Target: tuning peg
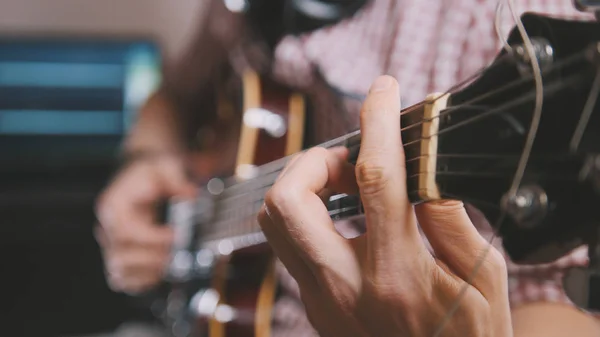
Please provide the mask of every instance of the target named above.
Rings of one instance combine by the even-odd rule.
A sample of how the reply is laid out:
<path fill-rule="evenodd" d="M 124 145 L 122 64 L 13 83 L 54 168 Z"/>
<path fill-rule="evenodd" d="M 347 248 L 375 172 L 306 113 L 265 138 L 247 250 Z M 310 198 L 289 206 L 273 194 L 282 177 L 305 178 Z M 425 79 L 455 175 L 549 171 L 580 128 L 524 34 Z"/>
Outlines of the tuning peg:
<path fill-rule="evenodd" d="M 547 210 L 548 202 L 548 197 L 545 191 L 540 187 L 536 185 L 521 186 L 514 195 L 506 194 L 502 200 L 502 205 L 507 214 L 516 222 L 517 226 L 524 228 L 532 228 L 538 225 L 545 215 Z"/>
<path fill-rule="evenodd" d="M 553 64 L 554 60 L 554 49 L 547 39 L 539 37 L 530 38 L 534 54 L 542 71 Z M 517 63 L 518 69 L 522 76 L 530 75 L 532 70 L 531 65 L 531 60 L 527 50 L 525 44 L 517 44 L 511 48 L 512 55 Z"/>

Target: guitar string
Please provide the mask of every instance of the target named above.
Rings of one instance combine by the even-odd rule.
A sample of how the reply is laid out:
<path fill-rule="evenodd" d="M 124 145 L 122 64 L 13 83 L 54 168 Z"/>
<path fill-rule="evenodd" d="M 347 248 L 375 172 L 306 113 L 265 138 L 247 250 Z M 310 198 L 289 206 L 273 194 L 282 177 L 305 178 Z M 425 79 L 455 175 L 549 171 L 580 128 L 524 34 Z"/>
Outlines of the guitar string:
<path fill-rule="evenodd" d="M 503 62 L 508 60 L 508 55 L 506 54 L 499 57 L 490 64 L 481 68 L 473 74 L 465 79 L 452 86 L 448 89 L 442 94 L 437 96 L 431 100 L 422 100 L 415 104 L 411 106 L 401 110 L 400 116 L 404 116 L 411 113 L 416 112 L 421 107 L 425 104 L 430 102 L 433 103 L 440 99 L 447 94 L 451 94 L 459 90 L 472 81 L 480 77 L 484 72 L 489 70 L 496 66 L 499 66 Z M 468 102 L 464 103 L 468 105 Z"/>
<path fill-rule="evenodd" d="M 467 108 L 480 109 L 478 108 L 484 109 L 488 107 L 474 105 L 485 99 L 502 93 L 525 83 L 533 79 L 534 78 L 528 76 L 512 82 L 511 83 L 478 96 L 464 103 L 444 109 L 437 115 L 431 118 L 424 118 L 419 121 L 402 128 L 401 131 L 405 131 L 421 125 L 426 122 L 441 118 L 457 110 Z M 554 68 L 548 70 L 548 74 L 561 69 L 562 67 L 570 65 L 572 63 L 584 57 L 579 53 L 558 62 Z"/>
<path fill-rule="evenodd" d="M 242 206 L 239 203 L 233 206 L 235 212 L 239 212 L 233 214 L 232 218 L 245 219 L 240 221 L 239 225 L 230 221 L 226 222 L 227 226 L 220 226 L 213 221 L 212 226 L 201 226 L 200 230 L 206 235 L 206 239 L 212 238 L 213 240 L 215 235 L 222 238 L 236 234 L 240 234 L 256 232 L 260 230 L 255 221 L 247 221 L 248 217 L 256 214 L 261 203 L 267 190 L 278 175 L 281 169 L 277 169 L 267 176 L 263 176 L 258 179 L 253 180 L 252 190 L 247 188 L 233 197 L 238 198 L 243 198 Z M 227 200 L 219 200 L 220 207 L 226 205 Z M 250 207 L 251 211 L 242 211 L 242 207 Z M 271 176 L 271 181 L 265 184 L 265 178 Z M 260 195 L 260 199 L 247 196 Z M 562 85 L 569 85 L 569 82 L 563 82 Z M 472 174 L 472 172 L 466 172 L 465 175 Z M 495 228 L 499 228 L 500 225 L 496 225 Z M 491 240 L 490 245 L 494 242 Z M 251 208 L 254 203 L 254 208 Z"/>
<path fill-rule="evenodd" d="M 472 117 L 466 120 L 447 127 L 442 129 L 438 132 L 431 135 L 430 137 L 441 135 L 453 130 L 456 130 L 462 127 L 477 121 L 483 118 L 498 114 L 506 110 L 507 106 L 502 106 L 490 110 Z M 576 83 L 586 75 L 580 73 L 572 75 L 566 78 L 562 78 L 560 82 L 556 82 L 546 86 L 547 89 L 552 89 L 552 91 L 559 91 L 565 88 L 565 84 L 571 85 Z M 536 98 L 538 94 L 534 92 L 517 99 L 505 104 L 511 107 L 526 103 L 530 97 Z M 420 138 L 402 145 L 406 146 L 412 145 L 421 142 L 424 138 Z"/>
<path fill-rule="evenodd" d="M 507 55 L 503 55 L 497 59 L 497 61 L 488 66 L 482 68 L 464 80 L 454 85 L 447 90 L 445 94 L 452 94 L 454 91 L 459 89 L 479 76 L 485 71 L 499 64 Z M 434 102 L 445 95 L 440 95 L 432 100 L 423 100 L 411 106 L 401 110 L 400 116 L 404 116 L 413 112 L 417 112 L 426 102 Z M 285 166 L 291 156 L 284 157 L 258 167 L 259 170 L 276 165 L 281 167 Z M 329 147 L 324 145 L 329 143 L 335 145 L 338 139 L 345 138 L 342 136 L 316 146 Z M 245 184 L 246 181 L 237 182 L 235 178 L 231 177 L 235 184 Z M 264 172 L 259 172 L 254 178 L 259 176 Z M 463 106 L 469 102 L 467 102 L 460 105 Z M 268 175 L 271 171 L 267 170 Z M 299 153 L 305 152 L 303 150 Z"/>
<path fill-rule="evenodd" d="M 257 192 L 258 189 L 262 189 L 267 188 L 267 185 L 270 187 L 269 185 L 259 184 L 262 186 L 256 187 L 257 182 L 265 179 L 270 176 L 273 181 L 278 174 L 284 167 L 280 167 L 275 170 L 268 173 L 267 175 L 263 175 L 252 180 L 246 182 L 246 184 L 254 183 L 255 185 L 251 185 L 252 189 L 241 190 L 243 192 L 233 196 L 235 198 L 243 197 L 244 195 L 254 193 L 252 192 Z M 565 87 L 571 85 L 570 81 L 563 81 L 556 84 L 560 89 L 561 85 Z M 480 119 L 480 115 L 484 117 L 492 114 L 482 114 L 468 120 L 465 122 L 474 122 L 475 118 Z M 506 103 L 506 105 L 520 104 L 520 101 L 514 101 L 512 102 Z M 497 109 L 497 113 L 507 108 L 502 106 Z M 224 203 L 228 200 L 224 198 L 219 200 L 220 203 Z M 229 190 L 233 187 L 240 187 L 238 183 L 238 186 L 230 186 Z M 488 112 L 493 113 L 496 111 L 494 110 Z M 463 126 L 466 124 L 456 125 L 459 126 Z M 453 130 L 459 129 L 457 128 L 451 129 Z M 214 228 L 220 231 L 220 229 Z M 452 131 L 450 130 L 444 130 L 447 131 Z M 525 99 L 528 97 L 526 95 Z"/>
<path fill-rule="evenodd" d="M 541 119 L 544 93 L 544 85 L 540 65 L 537 58 L 530 38 L 523 24 L 514 7 L 513 0 L 506 0 L 510 12 L 513 20 L 524 43 L 525 50 L 527 51 L 535 80 L 535 102 L 531 124 L 518 166 L 511 185 L 507 195 L 509 200 L 515 197 L 525 172 L 531 153 Z M 506 216 L 506 210 L 502 208 L 492 236 L 485 250 L 481 255 L 474 267 L 472 272 L 467 279 L 459 294 L 451 307 L 436 330 L 433 337 L 437 337 L 441 335 L 444 328 L 458 309 L 463 298 L 483 264 L 491 249 Z M 497 11 L 496 15 L 500 14 L 500 6 Z M 496 24 L 500 20 L 495 20 Z"/>
<path fill-rule="evenodd" d="M 573 134 L 572 139 L 570 143 L 570 149 L 572 153 L 576 152 L 580 143 L 594 108 L 596 104 L 597 99 L 600 92 L 600 66 L 598 69 L 587 100 L 585 104 L 579 121 Z"/>
<path fill-rule="evenodd" d="M 230 177 L 226 189 L 223 193 L 227 193 L 228 191 L 233 189 L 237 190 L 242 189 L 246 185 L 250 185 L 254 180 L 261 179 L 262 176 L 269 175 L 282 170 L 287 163 L 291 156 L 288 156 L 264 165 L 258 168 L 259 172 L 253 179 L 241 181 L 242 182 L 236 181 L 235 177 Z M 429 137 L 442 135 L 450 131 L 455 130 L 481 119 L 504 111 L 512 106 L 521 104 L 527 101 L 530 95 L 524 95 L 526 96 L 506 104 L 477 115 L 454 125 L 447 127 L 432 135 Z M 559 90 L 563 87 L 567 87 L 570 82 L 578 80 L 577 75 L 571 75 L 570 81 L 566 81 L 565 79 L 554 84 L 558 88 L 554 88 L 555 90 Z M 327 143 L 321 144 L 322 147 L 328 147 L 342 145 L 340 142 L 344 140 L 343 136 L 341 141 L 335 139 Z M 421 138 L 404 144 L 402 145 L 405 147 L 416 144 L 427 138 Z M 566 64 L 557 64 L 556 68 L 568 65 Z"/>
<path fill-rule="evenodd" d="M 221 194 L 218 200 L 221 203 L 226 203 L 234 199 L 240 198 L 245 194 L 251 194 L 267 186 L 271 186 L 280 171 L 276 170 L 258 179 L 254 179 L 252 189 L 243 190 L 242 193 L 232 193 L 228 195 Z M 457 153 L 455 154 L 439 154 L 434 156 L 437 158 L 453 158 L 473 160 L 474 159 L 479 161 L 486 160 L 495 160 L 502 159 L 519 158 L 519 154 L 503 154 L 499 155 L 483 154 L 465 154 Z M 551 161 L 560 161 L 569 157 L 553 154 L 551 155 L 544 155 L 533 157 L 532 160 L 542 160 L 543 164 L 547 164 Z M 436 171 L 436 174 L 441 175 L 454 173 L 458 172 L 466 174 L 474 174 L 481 173 L 481 171 L 474 173 L 471 171 Z M 408 163 L 415 162 L 413 161 L 429 156 L 416 156 L 405 161 Z M 430 172 L 419 172 L 415 174 L 424 174 Z"/>
<path fill-rule="evenodd" d="M 328 209 L 328 213 L 331 219 L 335 221 L 337 220 L 350 218 L 356 216 L 363 215 L 360 203 L 357 205 Z M 241 221 L 246 221 L 250 217 L 250 226 L 243 232 L 238 231 L 237 235 L 261 234 L 260 226 L 258 224 L 255 216 L 257 211 L 252 214 L 247 215 L 243 220 L 239 218 L 235 219 L 231 219 L 228 221 L 235 220 L 237 224 Z M 474 205 L 481 205 L 490 208 L 497 209 L 501 208 L 498 205 L 481 199 L 460 197 L 449 193 L 444 193 L 441 194 L 446 198 L 456 199 Z M 231 237 L 233 233 L 218 232 L 212 234 L 218 234 L 220 235 L 206 237 L 200 242 L 203 243 L 217 241 L 224 238 Z M 228 220 L 221 220 L 221 222 L 216 222 L 217 224 Z M 349 213 L 355 211 L 357 213 Z"/>
<path fill-rule="evenodd" d="M 407 176 L 408 179 L 417 177 L 421 175 L 434 173 L 439 176 L 464 175 L 482 176 L 483 175 L 504 175 L 508 173 L 503 170 L 491 170 L 474 172 L 471 170 L 460 170 L 456 171 L 437 171 L 433 172 L 425 171 L 421 171 Z M 234 194 L 226 198 L 218 199 L 219 203 L 226 204 L 243 197 L 246 194 L 258 197 L 252 200 L 262 199 L 263 195 L 255 193 L 261 190 L 272 186 L 279 172 L 274 172 L 270 177 L 271 179 L 260 184 L 257 183 L 252 190 L 248 190 L 243 193 Z M 568 157 L 554 156 L 551 158 L 540 158 L 542 163 L 548 165 L 553 163 L 547 159 L 554 160 L 559 163 L 561 159 L 567 158 Z M 541 177 L 553 177 L 553 179 L 571 179 L 561 175 L 555 176 L 544 172 Z M 504 159 L 510 156 L 499 156 L 495 158 L 489 157 L 485 159 Z M 473 159 L 482 159 L 471 156 L 467 156 L 464 158 Z M 460 158 L 461 156 L 452 155 L 455 158 Z M 532 161 L 539 158 L 532 157 Z M 519 157 L 515 155 L 514 158 Z M 444 156 L 437 156 L 438 158 Z"/>
<path fill-rule="evenodd" d="M 492 170 L 488 171 L 480 171 L 476 172 L 470 171 L 448 171 L 436 172 L 436 176 L 459 176 L 482 177 L 506 177 L 510 173 L 496 170 Z M 220 199 L 221 204 L 226 205 L 226 207 L 218 210 L 214 219 L 217 222 L 227 220 L 223 215 L 231 212 L 231 211 L 240 209 L 239 203 L 235 203 L 235 205 L 230 205 L 238 198 L 243 198 L 245 195 L 235 195 L 237 196 L 221 201 Z M 258 205 L 259 202 L 264 200 L 264 194 L 258 193 L 252 193 L 249 200 L 243 200 L 245 205 L 253 204 Z M 576 178 L 570 178 L 560 174 L 552 174 L 546 173 L 539 176 L 542 179 L 552 179 L 571 180 L 576 181 Z M 422 175 L 431 173 L 429 172 L 418 172 L 407 177 L 407 179 L 415 179 Z M 269 183 L 256 188 L 255 192 L 262 190 L 266 190 L 273 186 L 273 183 Z M 257 213 L 245 213 L 236 219 L 236 220 L 255 215 Z M 416 191 L 408 191 L 412 193 Z"/>
<path fill-rule="evenodd" d="M 238 194 L 224 200 L 220 200 L 220 205 L 224 207 L 219 210 L 215 216 L 212 229 L 217 229 L 202 241 L 211 241 L 217 238 L 224 238 L 230 236 L 234 232 L 240 235 L 261 231 L 254 219 L 264 199 L 265 192 L 272 186 L 277 174 L 276 172 L 272 174 L 271 180 L 267 182 L 263 181 L 259 186 L 255 186 L 254 193 L 250 193 Z M 472 171 L 444 171 L 435 173 L 439 176 L 451 176 L 502 177 L 509 178 L 510 172 L 495 171 L 491 170 L 486 172 L 482 171 L 475 173 Z M 548 156 L 542 157 L 547 165 L 547 160 L 552 160 L 559 161 L 567 157 Z M 546 174 L 541 178 L 564 179 L 564 175 Z M 226 228 L 218 225 L 224 223 L 229 224 L 235 222 L 237 226 L 234 228 Z M 505 155 L 499 156 L 487 155 L 485 159 L 493 159 L 510 157 Z M 407 178 L 413 179 L 427 172 L 420 172 Z M 459 154 L 452 154 L 451 157 L 464 157 Z M 247 225 L 247 219 L 251 217 L 252 221 Z M 471 159 L 475 157 L 471 155 L 466 157 Z M 518 158 L 518 155 L 512 155 L 513 158 Z M 242 198 L 241 202 L 236 199 Z M 462 201 L 470 202 L 467 199 Z M 442 194 L 449 195 L 447 192 Z M 329 211 L 335 211 L 330 208 Z M 235 212 L 232 216 L 231 212 Z M 241 209 L 240 204 L 243 206 Z"/>
<path fill-rule="evenodd" d="M 261 169 L 274 166 L 278 169 L 282 169 L 286 164 L 290 156 L 287 156 L 264 165 L 258 168 L 259 171 L 254 178 L 258 178 L 265 172 Z M 485 117 L 484 114 L 474 116 L 462 122 L 464 124 L 456 124 L 442 129 L 436 134 L 431 134 L 432 137 L 463 126 L 475 120 L 470 119 L 479 119 Z M 558 62 L 554 65 L 552 70 L 557 70 L 565 66 L 569 65 L 574 61 L 582 57 L 583 53 L 579 53 L 572 57 L 563 60 L 563 62 Z M 444 110 L 440 115 L 444 115 L 455 111 L 459 108 L 469 108 L 469 104 L 474 103 L 470 101 L 459 105 L 456 107 L 451 107 Z M 340 145 L 338 139 L 343 138 L 343 136 L 318 146 L 329 147 L 324 145 L 329 143 L 333 146 Z M 247 184 L 248 180 L 239 182 L 233 177 L 230 178 L 235 181 L 229 185 L 240 185 Z M 419 142 L 426 138 L 420 138 L 403 144 L 403 146 L 408 146 Z M 406 114 L 416 110 L 422 106 L 412 106 L 404 112 Z M 496 109 L 490 113 L 489 111 L 485 113 L 492 114 L 502 112 L 501 109 Z M 516 80 L 520 84 L 524 83 L 523 80 Z M 271 170 L 267 169 L 266 174 L 273 172 Z M 499 94 L 502 92 L 494 91 L 494 94 Z M 445 113 L 447 109 L 449 112 Z M 529 78 L 525 80 L 531 80 Z"/>
<path fill-rule="evenodd" d="M 432 136 L 436 136 L 445 134 L 453 130 L 457 130 L 464 126 L 495 114 L 499 113 L 516 105 L 522 104 L 530 99 L 532 95 L 526 95 L 517 100 L 514 100 L 498 107 L 473 117 L 449 127 L 443 129 L 439 132 L 431 135 Z M 232 190 L 240 190 L 265 176 L 275 174 L 282 170 L 285 164 L 289 159 L 289 157 L 285 157 L 278 161 L 280 165 L 276 165 L 275 169 L 262 172 L 253 179 L 240 182 L 236 182 L 232 183 L 223 191 L 222 195 L 227 195 Z M 570 80 L 563 79 L 562 81 L 554 83 L 553 86 L 547 86 L 554 90 L 559 90 L 570 85 L 578 79 L 580 75 L 575 75 L 571 75 Z M 422 138 L 402 145 L 405 147 L 415 144 L 426 138 Z M 414 156 L 411 158 L 407 158 L 407 162 L 415 159 Z M 336 145 L 343 145 L 336 142 Z M 252 192 L 251 190 L 246 192 Z"/>

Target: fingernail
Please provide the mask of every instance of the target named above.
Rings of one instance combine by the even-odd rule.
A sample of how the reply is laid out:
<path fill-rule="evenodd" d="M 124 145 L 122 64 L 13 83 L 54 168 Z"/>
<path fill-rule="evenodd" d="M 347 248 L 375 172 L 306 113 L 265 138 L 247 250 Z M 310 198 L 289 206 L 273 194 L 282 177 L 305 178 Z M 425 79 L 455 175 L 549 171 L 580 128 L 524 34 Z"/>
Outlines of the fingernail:
<path fill-rule="evenodd" d="M 389 76 L 379 76 L 374 82 L 371 87 L 371 92 L 374 92 L 383 91 L 387 89 L 392 85 L 393 81 Z"/>

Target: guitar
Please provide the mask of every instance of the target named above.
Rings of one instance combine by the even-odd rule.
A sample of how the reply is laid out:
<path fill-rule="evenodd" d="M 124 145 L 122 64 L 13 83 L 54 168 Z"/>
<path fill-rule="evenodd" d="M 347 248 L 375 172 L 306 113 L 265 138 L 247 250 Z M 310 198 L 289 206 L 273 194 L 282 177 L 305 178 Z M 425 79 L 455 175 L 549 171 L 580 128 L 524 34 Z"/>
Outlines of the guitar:
<path fill-rule="evenodd" d="M 596 103 L 600 88 L 600 24 L 596 22 L 574 22 L 527 14 L 521 19 L 531 39 L 542 74 L 542 90 L 537 89 L 534 73 L 520 34 L 513 29 L 508 41 L 511 48 L 500 52 L 492 63 L 471 81 L 442 94 L 432 94 L 420 103 L 401 111 L 402 142 L 405 150 L 408 192 L 413 203 L 449 198 L 463 200 L 478 207 L 488 219 L 502 219 L 494 226 L 507 252 L 515 262 L 540 263 L 553 260 L 580 244 L 590 245 L 590 267 L 597 267 L 600 214 L 594 210 L 600 203 L 600 109 Z M 243 74 L 243 117 L 235 175 L 225 179 L 213 179 L 204 186 L 197 200 L 174 200 L 170 208 L 170 221 L 176 232 L 173 259 L 167 278 L 171 286 L 165 318 L 175 336 L 247 336 L 268 337 L 270 333 L 272 307 L 277 294 L 277 284 L 274 272 L 274 258 L 256 221 L 256 215 L 263 202 L 264 195 L 285 165 L 290 155 L 302 150 L 307 102 L 301 94 L 278 86 L 253 72 Z M 336 194 L 329 199 L 327 207 L 333 219 L 344 219 L 362 215 L 361 199 L 354 195 Z M 324 147 L 345 146 L 350 149 L 350 161 L 355 161 L 360 148 L 361 132 L 356 131 L 320 145 Z M 533 124 L 538 128 L 527 156 L 523 155 Z M 513 191 L 514 177 L 522 168 L 522 179 Z M 540 118 L 536 119 L 536 108 L 542 106 Z"/>

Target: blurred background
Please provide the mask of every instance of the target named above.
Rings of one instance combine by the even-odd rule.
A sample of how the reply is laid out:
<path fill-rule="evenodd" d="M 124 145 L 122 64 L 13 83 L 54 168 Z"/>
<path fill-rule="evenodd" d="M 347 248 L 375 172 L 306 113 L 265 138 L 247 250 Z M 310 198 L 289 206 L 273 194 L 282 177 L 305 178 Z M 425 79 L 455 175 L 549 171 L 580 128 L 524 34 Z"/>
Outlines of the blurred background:
<path fill-rule="evenodd" d="M 0 336 L 71 336 L 93 334 L 114 330 L 120 323 L 143 321 L 150 317 L 144 306 L 123 295 L 112 293 L 105 284 L 100 253 L 92 232 L 94 222 L 93 205 L 95 197 L 113 173 L 118 145 L 138 107 L 160 82 L 160 69 L 180 53 L 192 37 L 201 1 L 195 0 L 0 0 L 0 257 L 1 275 Z"/>

